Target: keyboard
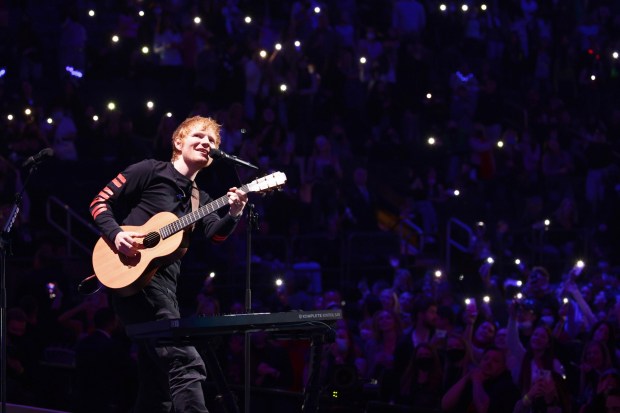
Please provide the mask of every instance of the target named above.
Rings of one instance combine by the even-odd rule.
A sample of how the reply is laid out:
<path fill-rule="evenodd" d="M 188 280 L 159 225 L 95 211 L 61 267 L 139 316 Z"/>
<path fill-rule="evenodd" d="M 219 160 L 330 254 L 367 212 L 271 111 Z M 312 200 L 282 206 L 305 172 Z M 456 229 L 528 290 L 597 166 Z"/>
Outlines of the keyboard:
<path fill-rule="evenodd" d="M 224 334 L 231 334 L 250 331 L 303 332 L 325 328 L 331 329 L 335 321 L 342 319 L 342 309 L 331 309 L 329 310 L 296 311 L 269 313 L 248 313 L 198 317 L 192 317 L 162 320 L 128 325 L 126 327 L 127 334 L 134 339 L 147 339 L 151 338 L 166 339 L 199 338 L 197 337 Z"/>

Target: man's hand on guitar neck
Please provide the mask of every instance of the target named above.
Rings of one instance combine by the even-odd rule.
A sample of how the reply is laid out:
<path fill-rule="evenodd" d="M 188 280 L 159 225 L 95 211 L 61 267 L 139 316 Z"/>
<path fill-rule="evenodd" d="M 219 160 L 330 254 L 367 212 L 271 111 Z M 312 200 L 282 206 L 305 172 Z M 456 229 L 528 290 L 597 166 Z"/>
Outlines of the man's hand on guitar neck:
<path fill-rule="evenodd" d="M 235 187 L 231 187 L 227 193 L 228 200 L 230 207 L 229 214 L 234 217 L 240 216 L 248 200 L 247 194 L 243 191 Z"/>
<path fill-rule="evenodd" d="M 133 257 L 137 255 L 139 249 L 143 249 L 144 248 L 142 243 L 137 240 L 144 238 L 145 234 L 134 232 L 124 231 L 120 231 L 116 236 L 114 242 L 117 251 L 129 257 Z"/>

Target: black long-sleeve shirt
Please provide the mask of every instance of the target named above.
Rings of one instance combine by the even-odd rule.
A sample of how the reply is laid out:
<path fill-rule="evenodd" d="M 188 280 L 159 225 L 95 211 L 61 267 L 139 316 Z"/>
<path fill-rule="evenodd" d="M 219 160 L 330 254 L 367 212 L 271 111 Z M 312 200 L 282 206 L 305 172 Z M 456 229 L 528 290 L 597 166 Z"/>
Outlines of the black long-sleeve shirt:
<path fill-rule="evenodd" d="M 182 217 L 191 212 L 192 181 L 175 169 L 172 163 L 149 159 L 131 165 L 113 179 L 96 195 L 89 208 L 96 225 L 104 237 L 113 242 L 117 234 L 122 231 L 121 225 L 141 226 L 158 213 L 166 211 Z M 196 229 L 202 229 L 206 237 L 217 243 L 224 241 L 233 231 L 238 220 L 228 214 L 221 218 L 215 211 L 196 222 Z M 151 282 L 163 284 L 174 291 L 176 287 L 176 279 L 180 270 L 180 259 L 158 269 Z M 202 206 L 212 201 L 211 197 L 201 189 L 199 193 L 199 205 Z"/>

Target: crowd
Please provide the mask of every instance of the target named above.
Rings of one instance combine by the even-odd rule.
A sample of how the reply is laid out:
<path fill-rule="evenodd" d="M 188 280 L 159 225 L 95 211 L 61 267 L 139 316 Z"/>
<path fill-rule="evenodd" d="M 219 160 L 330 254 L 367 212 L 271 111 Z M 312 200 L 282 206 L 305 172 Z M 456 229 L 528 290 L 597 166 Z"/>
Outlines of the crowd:
<path fill-rule="evenodd" d="M 337 247 L 347 233 L 362 232 L 379 235 L 394 230 L 394 222 L 412 221 L 421 233 L 384 257 L 381 272 L 365 273 L 362 256 L 347 285 L 325 280 L 323 289 L 310 288 L 311 280 L 283 264 L 273 270 L 285 274 L 283 287 L 256 297 L 253 310 L 275 311 L 344 308 L 344 319 L 336 324 L 334 342 L 327 345 L 321 369 L 326 408 L 335 411 L 387 410 L 412 405 L 430 412 L 613 412 L 620 408 L 620 349 L 616 337 L 620 328 L 617 241 L 620 180 L 618 153 L 620 126 L 620 5 L 613 1 L 498 0 L 461 3 L 429 0 L 353 1 L 134 0 L 97 2 L 77 1 L 5 2 L 0 5 L 0 148 L 0 195 L 3 225 L 17 193 L 27 184 L 23 161 L 44 147 L 54 148 L 54 159 L 34 174 L 21 200 L 23 207 L 11 234 L 15 253 L 30 250 L 28 276 L 9 280 L 8 349 L 9 400 L 88 412 L 93 400 L 106 412 L 128 411 L 136 385 L 133 350 L 103 292 L 84 297 L 74 294 L 76 274 L 62 274 L 63 246 L 46 223 L 42 206 L 45 196 L 59 194 L 80 213 L 109 177 L 106 171 L 146 157 L 169 160 L 172 130 L 188 115 L 211 116 L 222 125 L 222 150 L 259 166 L 259 171 L 210 168 L 238 184 L 272 171 L 285 171 L 288 180 L 282 191 L 255 201 L 262 218 L 261 235 L 289 237 L 320 233 L 319 242 L 294 259 L 318 262 L 323 269 L 337 267 L 344 260 Z M 252 340 L 252 386 L 301 391 L 309 364 L 305 344 L 278 341 L 257 333 Z M 182 305 L 187 316 L 243 312 L 243 300 L 209 277 Z M 230 336 L 218 353 L 228 380 L 243 385 L 243 336 Z M 439 256 L 451 247 L 445 232 L 453 216 L 470 228 L 462 248 L 447 261 L 426 265 L 418 254 L 427 250 Z M 71 389 L 64 391 L 41 381 L 43 369 L 71 365 Z M 229 266 L 239 266 L 243 254 L 226 252 Z M 230 244 L 242 245 L 242 225 Z M 44 179 L 64 175 L 61 184 Z M 271 252 L 256 244 L 264 259 Z"/>

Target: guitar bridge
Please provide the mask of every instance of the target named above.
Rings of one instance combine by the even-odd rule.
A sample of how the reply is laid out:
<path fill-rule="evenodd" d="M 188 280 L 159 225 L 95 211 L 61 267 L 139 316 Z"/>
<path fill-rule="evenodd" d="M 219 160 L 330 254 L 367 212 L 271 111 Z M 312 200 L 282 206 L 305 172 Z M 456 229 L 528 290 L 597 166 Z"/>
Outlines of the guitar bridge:
<path fill-rule="evenodd" d="M 160 242 L 161 238 L 158 232 L 151 232 L 146 235 L 145 236 L 143 240 L 143 246 L 146 248 L 150 248 L 154 247 Z"/>

